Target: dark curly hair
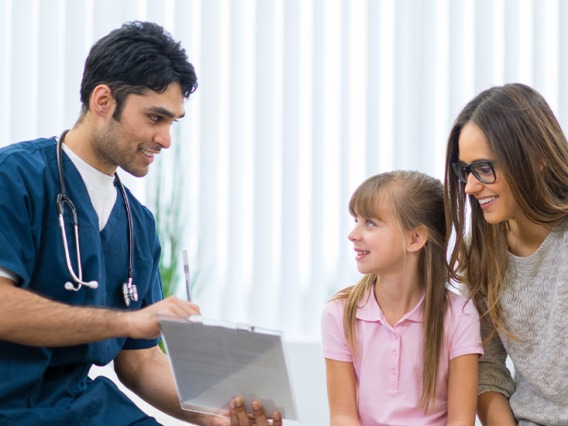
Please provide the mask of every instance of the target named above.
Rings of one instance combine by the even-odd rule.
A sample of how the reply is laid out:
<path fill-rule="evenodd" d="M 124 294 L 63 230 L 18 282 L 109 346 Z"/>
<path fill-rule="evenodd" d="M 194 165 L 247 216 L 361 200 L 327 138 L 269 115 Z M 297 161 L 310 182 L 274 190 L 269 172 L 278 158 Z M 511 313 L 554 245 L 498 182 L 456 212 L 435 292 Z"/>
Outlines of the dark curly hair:
<path fill-rule="evenodd" d="M 165 91 L 171 83 L 179 83 L 183 94 L 186 99 L 197 89 L 197 77 L 193 66 L 188 60 L 185 49 L 160 25 L 150 22 L 133 21 L 124 24 L 99 40 L 92 47 L 86 60 L 80 92 L 83 116 L 89 109 L 89 99 L 95 87 L 101 84 L 108 85 L 116 101 L 115 119 L 119 119 L 127 96 L 131 94 L 143 94 L 149 90 L 160 93 Z"/>

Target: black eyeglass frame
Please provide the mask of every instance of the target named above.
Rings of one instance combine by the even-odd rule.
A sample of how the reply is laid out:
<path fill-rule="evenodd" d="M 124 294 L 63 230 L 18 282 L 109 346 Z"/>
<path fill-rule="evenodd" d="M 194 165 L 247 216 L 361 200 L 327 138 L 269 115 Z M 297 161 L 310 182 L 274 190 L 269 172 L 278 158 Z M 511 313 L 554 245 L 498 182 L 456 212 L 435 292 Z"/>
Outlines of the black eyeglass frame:
<path fill-rule="evenodd" d="M 456 161 L 452 163 L 452 169 L 455 175 L 461 183 L 467 184 L 467 179 L 470 173 L 480 182 L 484 184 L 490 184 L 495 183 L 496 179 L 496 175 L 494 166 L 496 162 L 489 160 L 477 160 L 467 165 L 462 162 Z M 481 177 L 479 171 L 481 167 L 489 167 L 490 174 L 493 177 L 489 179 Z M 489 173 L 484 173 L 485 175 L 489 175 Z"/>

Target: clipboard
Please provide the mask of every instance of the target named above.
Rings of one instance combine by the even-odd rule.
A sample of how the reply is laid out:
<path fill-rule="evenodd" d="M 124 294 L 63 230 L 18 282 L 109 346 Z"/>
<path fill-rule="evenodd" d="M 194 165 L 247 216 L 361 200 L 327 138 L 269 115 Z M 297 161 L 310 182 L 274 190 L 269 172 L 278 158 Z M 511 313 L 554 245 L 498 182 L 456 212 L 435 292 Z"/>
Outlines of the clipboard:
<path fill-rule="evenodd" d="M 208 319 L 200 316 L 193 316 L 188 319 L 176 317 L 160 317 L 159 321 L 162 334 L 177 388 L 181 407 L 186 410 L 222 416 L 227 414 L 230 400 L 239 395 L 244 399 L 247 412 L 253 412 L 250 403 L 254 400 L 260 401 L 268 415 L 277 410 L 281 412 L 283 419 L 298 421 L 298 416 L 291 379 L 281 332 L 275 330 L 261 329 L 248 325 Z"/>

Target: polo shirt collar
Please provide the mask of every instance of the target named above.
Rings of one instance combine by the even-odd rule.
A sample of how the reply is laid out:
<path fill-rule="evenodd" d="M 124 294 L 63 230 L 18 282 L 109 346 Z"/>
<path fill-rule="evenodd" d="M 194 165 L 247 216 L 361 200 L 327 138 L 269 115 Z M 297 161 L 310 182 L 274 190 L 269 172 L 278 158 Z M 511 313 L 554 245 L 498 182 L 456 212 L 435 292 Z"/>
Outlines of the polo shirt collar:
<path fill-rule="evenodd" d="M 381 309 L 376 300 L 372 289 L 361 298 L 362 307 L 360 305 L 356 311 L 356 318 L 365 321 L 379 321 L 385 323 L 387 322 L 382 310 Z M 406 320 L 414 322 L 423 322 L 423 306 L 425 295 L 424 293 L 416 306 L 403 316 L 399 322 L 402 322 Z"/>

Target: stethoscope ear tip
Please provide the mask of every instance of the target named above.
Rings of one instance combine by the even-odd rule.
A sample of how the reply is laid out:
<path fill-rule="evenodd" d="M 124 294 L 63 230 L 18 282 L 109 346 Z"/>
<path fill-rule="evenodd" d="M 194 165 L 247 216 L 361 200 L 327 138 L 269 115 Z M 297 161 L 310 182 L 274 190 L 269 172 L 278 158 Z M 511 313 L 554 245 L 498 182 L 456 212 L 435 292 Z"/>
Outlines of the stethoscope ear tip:
<path fill-rule="evenodd" d="M 97 289 L 98 287 L 98 282 L 93 280 L 88 282 L 78 281 L 78 284 L 76 288 L 70 281 L 66 282 L 64 286 L 65 290 L 72 291 L 79 291 L 81 287 L 83 285 L 92 289 Z"/>

